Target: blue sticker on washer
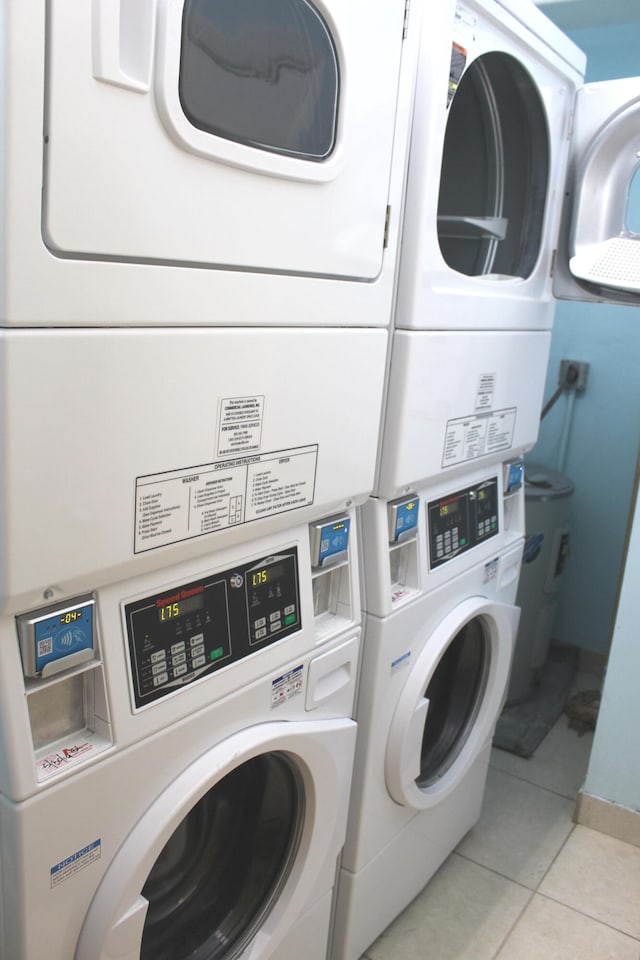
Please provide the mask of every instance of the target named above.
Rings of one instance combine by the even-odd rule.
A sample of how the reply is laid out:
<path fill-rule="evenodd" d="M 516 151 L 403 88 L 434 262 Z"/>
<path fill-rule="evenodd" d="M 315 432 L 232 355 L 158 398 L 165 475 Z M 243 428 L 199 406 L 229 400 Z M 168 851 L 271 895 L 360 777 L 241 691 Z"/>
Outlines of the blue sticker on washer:
<path fill-rule="evenodd" d="M 300 664 L 299 666 L 291 670 L 272 681 L 271 705 L 272 709 L 277 707 L 288 701 L 293 697 L 302 693 L 304 676 L 304 665 Z"/>
<path fill-rule="evenodd" d="M 50 873 L 50 883 L 52 889 L 62 882 L 74 876 L 91 863 L 101 858 L 101 839 L 97 839 L 92 843 L 86 846 L 51 868 Z"/>

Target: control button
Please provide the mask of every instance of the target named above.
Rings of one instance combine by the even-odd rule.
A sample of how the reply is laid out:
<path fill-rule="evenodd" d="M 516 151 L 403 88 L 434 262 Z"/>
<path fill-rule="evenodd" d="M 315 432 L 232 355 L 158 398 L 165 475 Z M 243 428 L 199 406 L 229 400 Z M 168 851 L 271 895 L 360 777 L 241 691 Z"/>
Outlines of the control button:
<path fill-rule="evenodd" d="M 281 619 L 281 611 L 275 611 L 270 614 L 269 617 L 270 622 L 272 623 L 276 621 L 280 621 Z"/>
<path fill-rule="evenodd" d="M 206 661 L 204 656 L 201 656 L 193 659 L 192 665 L 193 669 L 199 668 L 199 667 L 204 665 Z"/>
<path fill-rule="evenodd" d="M 255 631 L 255 635 L 256 639 L 261 639 L 267 635 L 267 631 L 266 627 L 263 627 Z"/>
<path fill-rule="evenodd" d="M 197 657 L 205 653 L 205 648 L 204 644 L 200 644 L 191 650 L 191 657 Z"/>
<path fill-rule="evenodd" d="M 152 664 L 161 662 L 166 659 L 166 650 L 162 650 L 156 652 L 152 654 L 150 659 Z"/>
<path fill-rule="evenodd" d="M 291 605 L 287 605 L 284 609 L 284 613 L 286 617 L 287 616 L 295 612 L 295 604 L 289 604 Z"/>
<path fill-rule="evenodd" d="M 173 674 L 174 672 L 174 677 L 178 677 L 183 675 L 187 673 L 187 664 L 181 664 L 181 665 L 174 667 Z"/>
<path fill-rule="evenodd" d="M 270 626 L 270 633 L 274 633 L 280 630 L 282 626 L 281 620 L 277 620 L 277 621 L 271 623 Z"/>
<path fill-rule="evenodd" d="M 153 686 L 157 687 L 167 682 L 169 678 L 167 671 L 157 675 L 153 677 Z"/>
<path fill-rule="evenodd" d="M 163 661 L 162 663 L 157 663 L 152 665 L 152 675 L 156 676 L 166 671 L 166 665 Z"/>
<path fill-rule="evenodd" d="M 254 629 L 258 629 L 265 626 L 266 624 L 266 617 L 262 617 L 254 621 Z"/>
<path fill-rule="evenodd" d="M 289 626 L 295 623 L 297 618 L 295 612 L 285 616 L 284 620 L 285 626 Z"/>
<path fill-rule="evenodd" d="M 199 644 L 204 642 L 204 633 L 200 633 L 192 636 L 189 641 L 191 647 L 193 648 Z"/>
<path fill-rule="evenodd" d="M 180 641 L 182 642 L 174 643 L 171 647 L 171 653 L 174 655 L 179 653 L 185 650 L 186 645 L 184 641 Z"/>
<path fill-rule="evenodd" d="M 187 655 L 183 652 L 173 656 L 171 662 L 174 668 L 178 665 L 186 662 Z"/>

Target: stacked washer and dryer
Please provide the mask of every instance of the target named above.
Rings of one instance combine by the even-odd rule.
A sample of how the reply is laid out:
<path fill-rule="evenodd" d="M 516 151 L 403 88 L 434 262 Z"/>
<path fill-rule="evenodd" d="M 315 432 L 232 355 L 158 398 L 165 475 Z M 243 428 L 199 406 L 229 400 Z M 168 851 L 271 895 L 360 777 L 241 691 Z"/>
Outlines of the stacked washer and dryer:
<path fill-rule="evenodd" d="M 3 1 L 1 321 L 3 478 L 0 507 L 0 957 L 4 960 L 178 960 L 182 957 L 325 960 L 338 855 L 344 842 L 355 742 L 354 704 L 361 634 L 357 508 L 373 489 L 422 5 L 401 1 L 217 0 Z"/>
<path fill-rule="evenodd" d="M 516 598 L 525 534 L 523 456 L 537 440 L 553 318 L 551 267 L 560 214 L 553 199 L 562 192 L 568 155 L 567 121 L 584 68 L 584 56 L 528 2 L 444 0 L 430 8 L 421 43 L 390 370 L 375 492 L 362 509 L 362 561 L 365 608 L 363 658 L 357 709 L 358 739 L 348 828 L 336 902 L 333 960 L 356 960 L 423 887 L 479 817 L 495 725 L 506 696 L 519 615 Z"/>

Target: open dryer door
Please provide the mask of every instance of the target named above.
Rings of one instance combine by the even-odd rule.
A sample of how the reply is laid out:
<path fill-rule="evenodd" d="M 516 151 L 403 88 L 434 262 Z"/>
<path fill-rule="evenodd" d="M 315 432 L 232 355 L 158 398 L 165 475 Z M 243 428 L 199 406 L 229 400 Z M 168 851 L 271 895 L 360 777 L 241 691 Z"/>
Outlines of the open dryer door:
<path fill-rule="evenodd" d="M 640 77 L 586 85 L 577 94 L 571 152 L 562 222 L 554 273 L 554 293 L 557 298 L 640 305 Z"/>

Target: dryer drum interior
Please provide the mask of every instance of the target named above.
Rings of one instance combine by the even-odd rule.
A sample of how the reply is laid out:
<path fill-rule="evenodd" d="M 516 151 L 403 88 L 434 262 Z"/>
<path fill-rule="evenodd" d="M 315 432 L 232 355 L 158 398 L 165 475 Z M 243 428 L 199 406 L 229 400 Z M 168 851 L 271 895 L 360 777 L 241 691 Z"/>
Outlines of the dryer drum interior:
<path fill-rule="evenodd" d="M 423 695 L 429 702 L 421 749 L 420 774 L 416 781 L 417 785 L 424 790 L 441 777 L 453 764 L 463 748 L 481 707 L 488 678 L 490 658 L 490 640 L 482 618 L 474 617 L 453 638 L 440 660 Z"/>
<path fill-rule="evenodd" d="M 510 55 L 489 52 L 473 61 L 463 75 L 450 105 L 445 137 L 438 207 L 438 234 L 441 253 L 448 266 L 460 273 L 471 276 L 528 277 L 533 271 L 540 251 L 549 174 L 549 137 L 545 113 L 539 93 L 527 71 Z"/>
<path fill-rule="evenodd" d="M 142 941 L 140 960 L 215 960 L 223 957 L 227 960 L 238 955 L 252 938 L 275 902 L 288 876 L 298 849 L 304 815 L 304 792 L 300 775 L 291 760 L 283 753 L 273 752 L 256 757 L 238 767 L 219 782 L 195 805 L 174 832 L 159 855 L 143 887 L 142 895 L 149 903 Z"/>

